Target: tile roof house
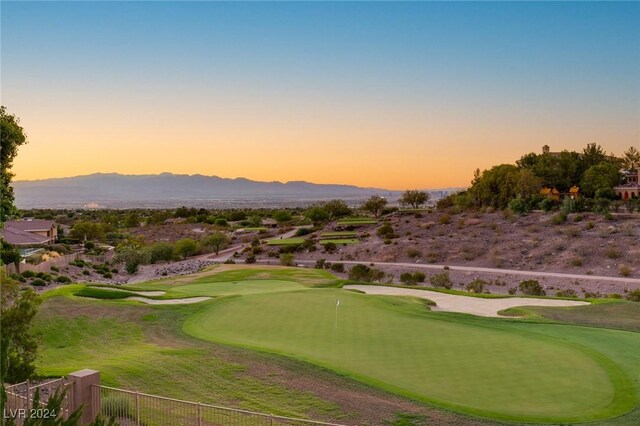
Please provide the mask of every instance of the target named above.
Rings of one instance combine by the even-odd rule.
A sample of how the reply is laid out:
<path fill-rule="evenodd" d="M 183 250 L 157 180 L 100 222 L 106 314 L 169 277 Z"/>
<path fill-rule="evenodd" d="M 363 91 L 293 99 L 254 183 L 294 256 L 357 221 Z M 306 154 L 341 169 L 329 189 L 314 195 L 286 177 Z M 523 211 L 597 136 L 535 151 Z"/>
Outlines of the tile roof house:
<path fill-rule="evenodd" d="M 27 246 L 47 244 L 53 244 L 57 239 L 57 224 L 52 220 L 19 220 L 15 221 L 9 221 L 5 222 L 4 227 L 0 232 L 3 239 L 8 243 L 15 246 Z"/>

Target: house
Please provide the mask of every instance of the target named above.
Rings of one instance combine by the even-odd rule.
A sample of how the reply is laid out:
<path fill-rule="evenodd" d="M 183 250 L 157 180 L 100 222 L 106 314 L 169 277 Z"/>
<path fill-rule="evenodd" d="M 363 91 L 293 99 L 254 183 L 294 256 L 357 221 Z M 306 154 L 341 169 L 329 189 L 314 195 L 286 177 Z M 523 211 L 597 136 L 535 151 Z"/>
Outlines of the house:
<path fill-rule="evenodd" d="M 275 219 L 267 218 L 263 218 L 261 222 L 263 227 L 273 228 L 277 227 L 278 224 L 276 220 Z"/>
<path fill-rule="evenodd" d="M 22 247 L 51 244 L 55 243 L 58 237 L 56 221 L 50 220 L 35 220 L 29 219 L 27 220 L 14 220 L 5 222 L 4 228 L 0 232 L 4 240 L 8 243 L 15 246 Z"/>
<path fill-rule="evenodd" d="M 551 188 L 545 187 L 538 192 L 541 196 L 549 198 L 553 200 L 559 200 L 560 196 L 560 192 L 555 188 Z"/>
<path fill-rule="evenodd" d="M 627 200 L 640 197 L 640 189 L 639 174 L 637 170 L 633 171 L 628 171 L 624 172 L 625 176 L 625 183 L 621 185 L 614 187 L 616 194 L 623 200 Z"/>

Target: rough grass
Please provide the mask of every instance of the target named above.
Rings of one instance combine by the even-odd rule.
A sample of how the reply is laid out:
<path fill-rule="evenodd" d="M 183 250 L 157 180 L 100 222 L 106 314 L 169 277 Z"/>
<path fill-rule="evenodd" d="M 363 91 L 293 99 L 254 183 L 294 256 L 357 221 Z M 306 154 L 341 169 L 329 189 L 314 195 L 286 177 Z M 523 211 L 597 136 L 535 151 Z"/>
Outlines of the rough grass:
<path fill-rule="evenodd" d="M 87 297 L 99 299 L 124 299 L 132 296 L 136 296 L 138 294 L 127 291 L 117 290 L 107 290 L 95 287 L 85 287 L 80 289 L 74 293 L 77 296 L 83 297 Z"/>
<path fill-rule="evenodd" d="M 323 239 L 340 237 L 343 238 L 357 237 L 357 232 L 349 231 L 339 231 L 335 232 L 327 232 L 320 234 L 320 238 Z"/>

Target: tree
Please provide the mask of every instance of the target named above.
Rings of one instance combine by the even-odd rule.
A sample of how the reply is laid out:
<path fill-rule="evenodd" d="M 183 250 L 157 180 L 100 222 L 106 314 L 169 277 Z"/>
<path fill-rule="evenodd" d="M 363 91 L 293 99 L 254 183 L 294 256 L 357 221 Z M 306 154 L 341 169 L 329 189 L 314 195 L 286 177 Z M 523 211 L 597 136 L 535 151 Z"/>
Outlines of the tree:
<path fill-rule="evenodd" d="M 125 270 L 130 274 L 135 274 L 138 270 L 140 265 L 149 263 L 150 259 L 150 255 L 148 251 L 139 248 L 134 246 L 121 246 L 117 248 L 113 261 L 115 264 L 124 263 L 125 265 Z"/>
<path fill-rule="evenodd" d="M 103 240 L 105 237 L 105 231 L 103 225 L 99 223 L 96 223 L 85 221 L 75 223 L 69 234 L 71 238 L 78 240 Z"/>
<path fill-rule="evenodd" d="M 279 257 L 281 265 L 286 266 L 294 266 L 295 260 L 294 255 L 291 253 L 281 253 Z"/>
<path fill-rule="evenodd" d="M 410 206 L 415 209 L 419 208 L 428 202 L 430 196 L 427 192 L 423 191 L 415 190 L 406 190 L 403 194 L 400 200 L 401 205 L 406 206 L 406 205 Z"/>
<path fill-rule="evenodd" d="M 7 113 L 5 106 L 0 106 L 0 208 L 0 223 L 5 222 L 8 217 L 16 214 L 16 209 L 14 203 L 14 193 L 11 184 L 14 175 L 11 171 L 14 159 L 17 155 L 19 146 L 28 143 L 23 129 L 19 124 L 19 119 L 13 115 Z"/>
<path fill-rule="evenodd" d="M 286 223 L 291 221 L 292 219 L 290 212 L 286 211 L 282 210 L 284 211 L 277 211 L 273 216 L 276 221 L 280 224 Z"/>
<path fill-rule="evenodd" d="M 640 166 L 640 152 L 636 147 L 631 146 L 626 152 L 625 150 L 622 160 L 624 169 L 630 171 L 636 171 Z"/>
<path fill-rule="evenodd" d="M 175 243 L 174 248 L 177 254 L 184 259 L 195 254 L 197 250 L 197 242 L 189 238 L 185 238 L 180 240 Z"/>
<path fill-rule="evenodd" d="M 125 227 L 130 228 L 135 228 L 140 226 L 140 218 L 137 212 L 132 212 L 126 216 L 124 223 Z"/>
<path fill-rule="evenodd" d="M 169 261 L 173 260 L 174 256 L 174 248 L 172 244 L 167 242 L 159 242 L 154 244 L 148 248 L 149 256 L 150 263 L 155 263 L 161 261 Z"/>
<path fill-rule="evenodd" d="M 587 170 L 591 167 L 599 164 L 605 161 L 607 158 L 606 152 L 602 148 L 601 146 L 595 143 L 589 143 L 584 149 L 581 157 L 583 165 L 583 169 Z"/>
<path fill-rule="evenodd" d="M 216 255 L 220 252 L 219 251 L 227 246 L 229 242 L 229 238 L 226 234 L 222 232 L 217 231 L 207 236 L 204 240 L 204 245 L 213 249 Z"/>
<path fill-rule="evenodd" d="M 313 206 L 305 211 L 305 216 L 315 224 L 319 224 L 324 222 L 329 219 L 329 215 L 327 211 L 321 206 Z"/>
<path fill-rule="evenodd" d="M 581 183 L 582 190 L 585 196 L 593 198 L 598 190 L 603 190 L 610 189 L 620 183 L 622 177 L 618 167 L 615 164 L 607 162 L 602 162 L 589 168 L 585 173 Z"/>
<path fill-rule="evenodd" d="M 3 361 L 6 365 L 2 381 L 12 383 L 17 383 L 31 378 L 35 371 L 35 362 L 37 354 L 37 340 L 32 331 L 32 321 L 36 314 L 41 300 L 35 292 L 28 288 L 22 292 L 18 283 L 4 275 L 4 270 L 0 268 L 0 327 L 2 331 Z"/>
<path fill-rule="evenodd" d="M 387 204 L 387 200 L 383 197 L 377 195 L 373 195 L 366 201 L 362 204 L 361 208 L 366 211 L 372 214 L 377 218 L 381 213 L 384 208 Z"/>
<path fill-rule="evenodd" d="M 347 204 L 341 200 L 336 199 L 326 202 L 323 207 L 329 216 L 329 220 L 333 220 L 342 217 L 348 216 L 351 214 L 351 210 Z"/>

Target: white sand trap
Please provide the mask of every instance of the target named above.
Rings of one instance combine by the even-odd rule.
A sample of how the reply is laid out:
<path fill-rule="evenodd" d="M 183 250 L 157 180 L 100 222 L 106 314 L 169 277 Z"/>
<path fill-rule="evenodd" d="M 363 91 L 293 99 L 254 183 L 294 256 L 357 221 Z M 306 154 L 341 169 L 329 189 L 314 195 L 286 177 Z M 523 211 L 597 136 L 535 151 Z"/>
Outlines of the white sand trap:
<path fill-rule="evenodd" d="M 196 297 L 180 299 L 151 299 L 143 297 L 138 297 L 134 296 L 132 297 L 128 297 L 124 300 L 132 300 L 154 305 L 165 305 L 188 304 L 198 303 L 200 302 L 211 299 L 211 297 Z"/>
<path fill-rule="evenodd" d="M 430 308 L 435 311 L 443 311 L 464 313 L 487 317 L 499 317 L 498 312 L 505 309 L 521 306 L 543 306 L 560 307 L 588 305 L 588 302 L 553 299 L 521 298 L 522 297 L 504 298 L 482 298 L 448 294 L 425 290 L 418 290 L 370 285 L 347 285 L 342 288 L 349 289 L 359 290 L 369 294 L 381 295 L 410 296 L 424 298 L 434 301 L 438 306 Z"/>
<path fill-rule="evenodd" d="M 160 296 L 165 294 L 167 292 L 163 291 L 137 291 L 128 289 L 125 287 L 121 288 L 103 287 L 96 286 L 95 288 L 102 289 L 100 290 L 119 291 L 125 291 L 133 293 L 137 295 L 144 296 Z"/>

